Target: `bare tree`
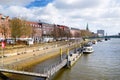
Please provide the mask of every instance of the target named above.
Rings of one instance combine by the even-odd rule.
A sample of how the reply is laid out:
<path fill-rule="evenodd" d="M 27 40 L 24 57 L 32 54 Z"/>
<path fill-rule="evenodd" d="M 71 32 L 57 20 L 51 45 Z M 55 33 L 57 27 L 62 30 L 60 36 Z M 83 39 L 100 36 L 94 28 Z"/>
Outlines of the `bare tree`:
<path fill-rule="evenodd" d="M 92 36 L 92 32 L 91 32 L 87 30 L 81 30 L 81 37 L 91 37 Z"/>
<path fill-rule="evenodd" d="M 52 35 L 54 39 L 60 38 L 61 39 L 64 37 L 68 38 L 67 39 L 71 37 L 72 36 L 69 29 L 68 31 L 67 29 L 67 31 L 62 28 L 58 27 L 59 26 L 54 25 L 54 28 L 52 32 L 51 31 L 51 35 Z"/>
<path fill-rule="evenodd" d="M 7 34 L 8 29 L 5 25 L 4 23 L 1 27 L 0 25 L 1 32 L 5 39 L 7 38 L 8 32 Z"/>
<path fill-rule="evenodd" d="M 51 34 L 55 40 L 58 38 L 59 38 L 59 30 L 57 26 L 55 25 L 54 24 L 54 28 L 52 32 L 51 33 Z"/>

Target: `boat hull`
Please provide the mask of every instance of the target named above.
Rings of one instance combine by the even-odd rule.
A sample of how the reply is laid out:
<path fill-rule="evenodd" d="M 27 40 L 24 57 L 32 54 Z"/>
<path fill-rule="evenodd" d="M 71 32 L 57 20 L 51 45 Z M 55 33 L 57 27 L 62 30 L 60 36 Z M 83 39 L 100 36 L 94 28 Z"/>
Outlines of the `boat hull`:
<path fill-rule="evenodd" d="M 83 54 L 89 54 L 95 52 L 93 51 L 88 51 L 90 52 L 84 51 L 83 50 Z"/>
<path fill-rule="evenodd" d="M 83 54 L 88 54 L 94 52 L 93 48 L 91 47 L 93 46 L 87 46 L 89 47 L 84 47 L 83 50 Z"/>

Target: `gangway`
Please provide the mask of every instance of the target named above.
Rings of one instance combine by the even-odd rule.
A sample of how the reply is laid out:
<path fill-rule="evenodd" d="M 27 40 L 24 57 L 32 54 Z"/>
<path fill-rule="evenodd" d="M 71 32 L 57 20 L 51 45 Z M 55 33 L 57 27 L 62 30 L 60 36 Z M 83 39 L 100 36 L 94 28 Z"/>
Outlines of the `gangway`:
<path fill-rule="evenodd" d="M 20 71 L 14 70 L 4 69 L 0 69 L 0 72 L 10 73 L 23 75 L 32 76 L 45 78 L 48 76 L 45 74 L 43 74 L 31 72 Z"/>

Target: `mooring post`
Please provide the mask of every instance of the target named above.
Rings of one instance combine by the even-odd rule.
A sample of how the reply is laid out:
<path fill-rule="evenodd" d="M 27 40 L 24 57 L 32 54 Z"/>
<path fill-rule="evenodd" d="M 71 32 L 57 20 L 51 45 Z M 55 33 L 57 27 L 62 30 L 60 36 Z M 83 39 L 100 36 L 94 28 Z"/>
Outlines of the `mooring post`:
<path fill-rule="evenodd" d="M 67 66 L 69 69 L 70 65 L 70 58 L 69 53 L 69 49 L 67 49 Z"/>
<path fill-rule="evenodd" d="M 82 52 L 81 45 L 80 43 L 79 50 L 80 48 L 79 53 L 81 53 Z"/>
<path fill-rule="evenodd" d="M 60 51 L 61 63 L 63 59 L 62 58 L 62 48 L 60 48 Z"/>
<path fill-rule="evenodd" d="M 78 52 L 77 51 L 77 45 L 74 46 L 75 50 L 74 48 L 74 53 Z"/>

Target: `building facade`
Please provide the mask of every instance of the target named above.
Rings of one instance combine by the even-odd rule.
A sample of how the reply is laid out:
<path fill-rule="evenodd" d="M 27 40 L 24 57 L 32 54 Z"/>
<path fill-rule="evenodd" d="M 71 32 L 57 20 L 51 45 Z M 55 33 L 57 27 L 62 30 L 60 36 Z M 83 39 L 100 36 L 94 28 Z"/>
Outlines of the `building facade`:
<path fill-rule="evenodd" d="M 42 36 L 45 37 L 51 37 L 51 32 L 53 31 L 54 27 L 54 25 L 52 24 L 45 23 L 41 23 L 42 25 L 42 29 L 43 33 Z"/>
<path fill-rule="evenodd" d="M 74 28 L 69 28 L 68 26 L 55 24 L 51 24 L 39 22 L 26 21 L 26 25 L 32 26 L 32 32 L 31 36 L 27 36 L 23 35 L 19 38 L 32 38 L 35 40 L 33 41 L 40 42 L 44 39 L 42 38 L 53 38 L 53 34 L 56 34 L 52 32 L 54 32 L 54 28 L 56 27 L 60 29 L 61 31 L 56 32 L 61 36 L 59 36 L 62 40 L 62 38 L 67 39 L 68 37 L 72 37 L 77 38 L 75 37 L 80 37 L 80 29 Z M 11 38 L 10 21 L 9 16 L 5 16 L 1 14 L 0 15 L 0 39 Z"/>
<path fill-rule="evenodd" d="M 98 37 L 99 36 L 104 36 L 105 35 L 105 31 L 103 30 L 97 30 Z"/>
<path fill-rule="evenodd" d="M 32 31 L 31 38 L 33 38 L 35 42 L 40 42 L 42 39 L 42 28 L 41 24 L 37 22 L 33 22 L 27 21 L 27 25 L 32 26 Z"/>
<path fill-rule="evenodd" d="M 11 36 L 9 24 L 9 19 L 10 21 L 9 16 L 5 16 L 1 14 L 0 15 L 0 39 L 10 38 Z"/>
<path fill-rule="evenodd" d="M 81 33 L 80 29 L 76 28 L 71 28 L 70 31 L 71 35 L 73 38 L 80 37 L 80 33 Z"/>

